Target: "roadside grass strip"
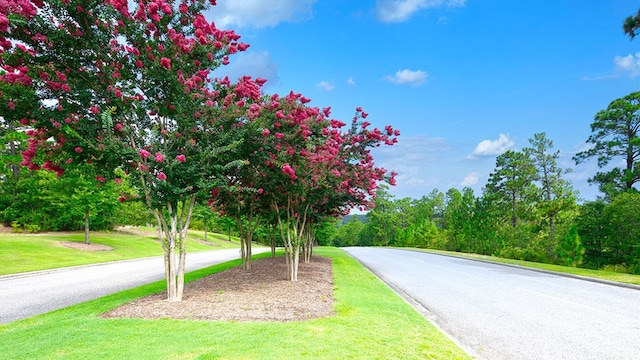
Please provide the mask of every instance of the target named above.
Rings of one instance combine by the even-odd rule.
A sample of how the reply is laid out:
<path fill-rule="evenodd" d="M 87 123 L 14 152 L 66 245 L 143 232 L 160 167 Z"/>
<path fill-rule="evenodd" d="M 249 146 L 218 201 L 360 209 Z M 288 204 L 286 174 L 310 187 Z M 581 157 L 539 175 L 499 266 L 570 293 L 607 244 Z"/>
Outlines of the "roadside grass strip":
<path fill-rule="evenodd" d="M 84 233 L 74 233 L 17 234 L 0 234 L 0 261 L 3 265 L 0 269 L 0 275 L 3 275 L 73 266 L 162 255 L 163 251 L 160 243 L 153 232 L 149 232 L 149 236 L 131 234 L 115 232 L 101 232 L 91 233 L 90 243 L 109 246 L 113 249 L 106 251 L 89 251 L 75 249 L 63 246 L 60 242 L 69 242 L 84 243 Z M 187 238 L 186 247 L 187 253 L 192 252 L 231 248 L 238 248 L 239 244 L 208 237 L 210 244 L 206 244 L 195 239 L 201 239 L 201 232 L 190 232 Z"/>
<path fill-rule="evenodd" d="M 616 282 L 634 285 L 640 285 L 640 275 L 602 270 L 598 270 L 558 265 L 533 262 L 529 261 L 517 260 L 477 254 L 463 253 L 428 249 L 402 248 L 406 250 L 420 251 L 443 255 L 490 262 L 506 264 L 554 272 L 574 275 L 582 277 Z"/>
<path fill-rule="evenodd" d="M 332 258 L 336 316 L 297 322 L 227 322 L 162 319 L 157 320 L 135 319 L 105 319 L 99 315 L 134 299 L 164 290 L 164 280 L 42 315 L 0 326 L 0 359 L 328 359 L 469 359 L 469 356 L 399 296 L 355 260 L 338 248 L 318 248 L 314 254 Z M 239 259 L 186 274 L 186 280 L 191 281 L 239 265 Z M 269 254 L 258 254 L 255 258 L 269 256 Z"/>

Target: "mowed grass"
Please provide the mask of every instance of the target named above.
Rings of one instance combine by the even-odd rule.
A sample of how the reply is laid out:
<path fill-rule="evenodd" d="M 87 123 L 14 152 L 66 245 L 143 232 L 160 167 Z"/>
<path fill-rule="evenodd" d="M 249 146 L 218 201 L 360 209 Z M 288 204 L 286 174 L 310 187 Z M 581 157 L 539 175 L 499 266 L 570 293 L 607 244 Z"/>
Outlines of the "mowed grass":
<path fill-rule="evenodd" d="M 94 251 L 78 250 L 63 246 L 59 242 L 84 242 L 84 232 L 72 233 L 16 234 L 0 234 L 0 261 L 3 265 L 0 269 L 0 275 L 4 275 L 18 273 L 72 266 L 163 255 L 162 247 L 153 230 L 149 229 L 139 235 L 119 232 L 90 232 L 90 243 L 110 246 L 113 250 L 103 251 Z M 208 245 L 195 239 L 204 239 L 202 232 L 190 231 L 186 243 L 187 252 L 192 252 L 239 247 L 238 243 L 223 241 L 214 236 L 208 236 Z"/>
<path fill-rule="evenodd" d="M 338 248 L 318 248 L 314 254 L 333 258 L 334 283 L 337 314 L 332 317 L 300 322 L 228 322 L 177 320 L 107 319 L 99 318 L 100 314 L 136 298 L 163 290 L 164 282 L 158 282 L 46 314 L 0 326 L 0 358 L 5 359 L 322 359 L 470 359 L 467 355 L 407 303 L 366 269 Z M 187 274 L 187 279 L 192 280 L 238 265 L 237 260 Z"/>
<path fill-rule="evenodd" d="M 597 270 L 557 265 L 518 260 L 502 258 L 491 256 L 475 254 L 425 249 L 406 248 L 407 250 L 422 251 L 444 255 L 497 263 L 520 266 L 535 269 L 574 275 L 587 278 L 591 278 L 603 280 L 630 284 L 635 285 L 640 285 L 640 275 L 601 270 Z"/>

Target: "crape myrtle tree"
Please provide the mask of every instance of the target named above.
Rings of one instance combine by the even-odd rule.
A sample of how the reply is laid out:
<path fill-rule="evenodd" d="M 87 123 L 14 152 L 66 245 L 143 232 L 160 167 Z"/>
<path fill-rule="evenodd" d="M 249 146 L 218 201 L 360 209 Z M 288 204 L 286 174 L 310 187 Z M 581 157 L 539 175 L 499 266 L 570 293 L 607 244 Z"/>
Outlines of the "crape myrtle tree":
<path fill-rule="evenodd" d="M 368 115 L 358 108 L 351 125 L 345 132 L 346 123 L 330 118 L 330 108 L 323 109 L 307 106 L 310 100 L 299 94 L 291 92 L 282 98 L 278 94 L 263 98 L 249 106 L 261 114 L 251 123 L 258 126 L 258 137 L 244 143 L 246 165 L 240 169 L 232 169 L 227 176 L 229 185 L 213 190 L 212 204 L 227 213 L 259 213 L 262 218 L 275 220 L 285 249 L 289 280 L 296 281 L 301 249 L 307 262 L 311 253 L 312 234 L 313 224 L 329 216 L 343 215 L 352 207 L 369 208 L 372 204 L 371 200 L 380 181 L 394 182 L 393 173 L 388 175 L 386 170 L 375 166 L 369 149 L 384 144 L 393 145 L 399 132 L 388 126 L 383 131 L 379 129 L 368 130 L 370 123 L 364 120 Z"/>
<path fill-rule="evenodd" d="M 251 246 L 254 235 L 268 207 L 261 196 L 263 189 L 259 187 L 264 178 L 257 164 L 261 161 L 264 138 L 261 132 L 265 125 L 266 113 L 272 110 L 263 107 L 268 98 L 266 95 L 248 102 L 242 98 L 231 102 L 228 109 L 231 114 L 235 112 L 237 121 L 230 124 L 226 131 L 234 133 L 244 140 L 232 149 L 237 158 L 243 159 L 243 166 L 237 166 L 227 167 L 221 175 L 223 182 L 212 190 L 208 205 L 211 211 L 217 211 L 219 216 L 225 216 L 233 219 L 240 236 L 242 268 L 246 270 L 251 269 L 252 250 Z M 258 85 L 264 84 L 265 79 L 256 79 Z M 245 107 L 250 110 L 245 112 Z"/>
<path fill-rule="evenodd" d="M 247 49 L 233 31 L 219 30 L 202 15 L 210 4 L 202 0 L 183 0 L 175 2 L 141 0 L 131 8 L 128 0 L 34 0 L 0 1 L 0 84 L 33 89 L 32 98 L 6 99 L 8 106 L 20 109 L 19 122 L 30 127 L 28 147 L 23 153 L 23 164 L 31 169 L 46 169 L 62 174 L 69 164 L 93 164 L 98 182 L 106 182 L 114 178 L 114 171 L 119 168 L 134 181 L 159 225 L 165 256 L 168 298 L 174 302 L 182 299 L 185 254 L 184 241 L 197 194 L 210 189 L 217 180 L 216 174 L 227 166 L 237 166 L 242 161 L 230 162 L 221 155 L 235 145 L 235 139 L 221 130 L 220 121 L 237 121 L 225 110 L 232 101 L 259 96 L 259 87 L 249 78 L 234 84 L 211 81 L 209 71 L 228 62 L 228 55 Z M 36 99 L 39 107 L 26 108 L 19 103 Z"/>

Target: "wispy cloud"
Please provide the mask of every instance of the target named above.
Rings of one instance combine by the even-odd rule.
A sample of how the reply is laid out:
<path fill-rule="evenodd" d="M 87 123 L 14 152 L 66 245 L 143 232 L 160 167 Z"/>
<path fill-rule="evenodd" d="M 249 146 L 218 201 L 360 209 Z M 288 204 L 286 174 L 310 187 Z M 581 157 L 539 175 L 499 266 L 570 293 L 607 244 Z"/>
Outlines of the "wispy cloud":
<path fill-rule="evenodd" d="M 614 58 L 614 62 L 617 71 L 624 73 L 632 77 L 636 77 L 640 75 L 640 51 L 635 54 L 630 54 L 626 56 L 617 56 Z"/>
<path fill-rule="evenodd" d="M 386 23 L 401 22 L 407 20 L 417 12 L 421 10 L 443 6 L 452 7 L 462 7 L 466 5 L 466 0 L 378 0 L 375 9 L 377 17 L 380 21 Z"/>
<path fill-rule="evenodd" d="M 233 81 L 245 75 L 251 76 L 254 78 L 260 77 L 268 80 L 264 87 L 266 87 L 277 84 L 279 80 L 278 71 L 278 66 L 271 58 L 267 51 L 261 52 L 251 52 L 241 53 L 229 59 L 232 61 L 229 65 L 220 67 L 213 72 L 213 76 L 221 78 L 227 76 Z"/>
<path fill-rule="evenodd" d="M 326 91 L 331 91 L 335 89 L 335 84 L 334 86 L 333 82 L 329 82 L 322 80 L 324 81 L 320 81 L 316 86 Z"/>
<path fill-rule="evenodd" d="M 513 140 L 507 135 L 500 133 L 498 140 L 484 140 L 479 143 L 471 154 L 466 157 L 469 159 L 473 159 L 481 157 L 485 157 L 499 155 L 506 151 L 515 145 L 515 141 Z"/>
<path fill-rule="evenodd" d="M 411 187 L 424 187 L 428 185 L 434 185 L 438 183 L 439 177 L 431 172 L 427 171 L 428 167 L 439 163 L 443 158 L 445 153 L 451 152 L 451 147 L 444 138 L 438 137 L 429 137 L 425 135 L 417 135 L 413 136 L 401 136 L 397 144 L 390 147 L 385 146 L 373 149 L 372 154 L 375 159 L 376 165 L 398 172 L 397 180 L 399 184 Z"/>
<path fill-rule="evenodd" d="M 427 81 L 428 75 L 426 72 L 419 70 L 414 71 L 407 69 L 397 71 L 394 75 L 388 75 L 382 78 L 387 81 L 402 85 L 406 84 L 416 86 L 423 84 Z"/>
<path fill-rule="evenodd" d="M 476 172 L 470 172 L 472 173 L 468 173 L 460 184 L 460 186 L 466 187 L 468 186 L 472 186 L 477 184 L 479 180 L 479 174 Z"/>
<path fill-rule="evenodd" d="M 589 76 L 585 76 L 581 77 L 581 80 L 584 81 L 598 81 L 607 80 L 615 78 L 619 77 L 618 76 L 614 74 L 609 74 L 609 75 Z"/>
<path fill-rule="evenodd" d="M 272 0 L 268 1 L 258 0 L 218 0 L 216 5 L 209 14 L 218 28 L 243 27 L 252 27 L 259 28 L 276 26 L 279 22 L 297 22 L 305 20 L 312 16 L 312 6 L 317 0 Z"/>
<path fill-rule="evenodd" d="M 348 81 L 346 81 L 348 85 L 352 86 L 356 86 L 356 83 L 352 76 L 351 76 L 346 80 Z"/>

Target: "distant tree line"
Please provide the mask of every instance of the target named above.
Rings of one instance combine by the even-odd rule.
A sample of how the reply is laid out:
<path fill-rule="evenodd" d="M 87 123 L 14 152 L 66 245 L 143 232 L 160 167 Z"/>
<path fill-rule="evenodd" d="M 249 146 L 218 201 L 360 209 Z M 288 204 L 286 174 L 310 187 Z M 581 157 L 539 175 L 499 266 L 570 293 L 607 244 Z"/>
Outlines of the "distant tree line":
<path fill-rule="evenodd" d="M 457 189 L 453 188 L 444 193 L 436 189 L 419 199 L 396 199 L 383 189 L 378 191 L 375 209 L 368 213 L 366 225 L 355 216 L 343 225 L 338 223 L 330 244 L 338 246 L 389 246 L 418 247 L 476 253 L 524 260 L 593 268 L 613 267 L 640 274 L 640 194 L 636 188 L 640 177 L 640 139 L 637 134 L 640 127 L 640 92 L 635 92 L 611 103 L 608 108 L 597 113 L 591 125 L 592 135 L 586 140 L 592 147 L 575 155 L 576 164 L 595 158 L 600 169 L 589 181 L 600 189 L 601 195 L 597 200 L 580 203 L 577 192 L 563 176 L 571 169 L 561 169 L 558 164 L 559 151 L 553 151 L 553 142 L 543 133 L 537 133 L 529 141 L 530 145 L 519 151 L 508 151 L 497 157 L 495 167 L 480 195 L 476 196 L 470 188 Z M 624 165 L 617 167 L 610 165 L 619 163 Z"/>

